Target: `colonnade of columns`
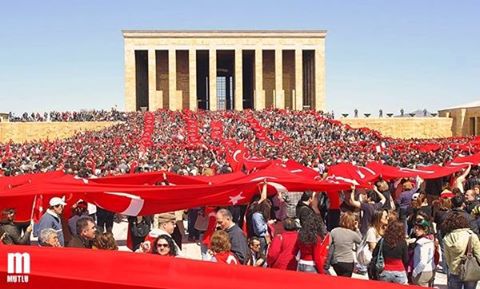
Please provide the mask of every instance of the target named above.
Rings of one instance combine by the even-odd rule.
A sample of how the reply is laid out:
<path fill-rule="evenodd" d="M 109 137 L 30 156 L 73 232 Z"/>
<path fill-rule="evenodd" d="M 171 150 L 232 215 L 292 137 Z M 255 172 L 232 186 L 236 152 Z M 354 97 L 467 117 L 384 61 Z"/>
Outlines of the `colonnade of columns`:
<path fill-rule="evenodd" d="M 183 91 L 177 89 L 177 73 L 176 52 L 182 49 L 168 48 L 168 102 L 162 101 L 166 92 L 158 89 L 157 64 L 156 49 L 143 49 L 143 51 L 148 50 L 148 107 L 151 111 L 162 108 L 167 108 L 171 110 L 178 110 L 187 107 L 192 110 L 197 110 L 197 52 L 195 48 L 188 49 L 188 77 L 189 81 L 188 88 L 188 105 L 184 104 Z M 325 88 L 325 72 L 324 51 L 320 49 L 314 49 L 314 89 L 311 109 L 324 110 Z M 257 110 L 264 109 L 266 101 L 265 97 L 263 67 L 263 52 L 268 49 L 254 48 L 253 108 Z M 125 70 L 126 110 L 132 111 L 137 109 L 137 93 L 135 77 L 135 49 L 125 50 Z M 303 49 L 294 49 L 294 87 L 291 94 L 291 108 L 297 110 L 304 110 L 303 71 Z M 243 110 L 243 49 L 237 47 L 234 51 L 233 82 L 234 88 L 233 106 L 235 110 Z M 285 108 L 285 96 L 283 76 L 283 48 L 275 48 L 274 53 L 275 59 L 274 63 L 275 87 L 273 93 L 273 107 L 281 109 Z M 211 47 L 208 51 L 209 60 L 208 84 L 209 110 L 217 110 L 217 49 Z M 168 103 L 168 107 L 164 107 L 164 103 Z"/>

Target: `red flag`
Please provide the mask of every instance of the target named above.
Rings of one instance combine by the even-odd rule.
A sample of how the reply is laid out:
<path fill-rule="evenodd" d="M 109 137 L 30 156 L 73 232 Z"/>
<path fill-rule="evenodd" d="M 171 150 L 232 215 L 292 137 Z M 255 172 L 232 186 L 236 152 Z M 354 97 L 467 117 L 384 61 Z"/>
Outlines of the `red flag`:
<path fill-rule="evenodd" d="M 43 204 L 43 195 L 36 195 L 34 205 L 33 207 L 32 218 L 35 223 L 38 223 L 42 216 L 44 211 Z"/>

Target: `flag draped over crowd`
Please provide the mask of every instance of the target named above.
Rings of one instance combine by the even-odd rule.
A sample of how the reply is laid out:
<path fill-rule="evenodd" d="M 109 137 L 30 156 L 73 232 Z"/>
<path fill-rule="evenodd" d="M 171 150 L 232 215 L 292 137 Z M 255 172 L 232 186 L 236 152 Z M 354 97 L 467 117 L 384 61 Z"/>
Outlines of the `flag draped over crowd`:
<path fill-rule="evenodd" d="M 311 190 L 325 192 L 333 203 L 339 203 L 339 191 L 349 190 L 353 186 L 369 188 L 377 178 L 390 179 L 412 177 L 420 177 L 424 179 L 434 179 L 450 175 L 460 171 L 468 165 L 480 163 L 480 153 L 466 157 L 455 158 L 452 163 L 445 166 L 434 165 L 418 167 L 414 169 L 388 166 L 377 162 L 373 162 L 364 167 L 346 163 L 337 164 L 329 168 L 327 178 L 322 180 L 317 172 L 294 161 L 269 160 L 253 158 L 247 159 L 240 145 L 232 156 L 234 163 L 234 173 L 214 176 L 185 176 L 167 172 L 154 172 L 89 179 L 84 179 L 65 174 L 60 171 L 40 174 L 29 174 L 13 177 L 0 177 L 0 209 L 15 207 L 18 213 L 17 220 L 27 220 L 38 214 L 38 208 L 46 208 L 48 199 L 53 196 L 65 196 L 68 203 L 72 204 L 81 199 L 111 211 L 131 216 L 151 214 L 201 206 L 227 206 L 249 203 L 254 195 L 259 193 L 260 184 L 265 180 L 268 184 L 268 194 L 273 195 L 279 192 Z M 241 166 L 248 166 L 253 172 L 247 175 L 240 170 Z M 168 186 L 157 185 L 166 180 L 168 181 Z"/>

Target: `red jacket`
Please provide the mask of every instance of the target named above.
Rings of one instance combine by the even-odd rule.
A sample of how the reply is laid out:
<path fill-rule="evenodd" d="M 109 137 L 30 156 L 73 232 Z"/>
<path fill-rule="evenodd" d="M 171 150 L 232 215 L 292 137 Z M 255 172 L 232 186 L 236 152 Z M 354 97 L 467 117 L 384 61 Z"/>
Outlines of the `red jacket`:
<path fill-rule="evenodd" d="M 299 250 L 298 241 L 297 243 L 298 233 L 295 231 L 285 231 L 284 233 L 276 235 L 273 239 L 268 251 L 267 259 L 267 263 L 271 268 L 275 268 L 279 269 L 297 271 L 297 264 L 296 255 Z"/>
<path fill-rule="evenodd" d="M 328 234 L 323 240 L 318 236 L 316 244 L 301 244 L 299 241 L 300 257 L 301 260 L 310 261 L 314 261 L 316 267 L 319 273 L 323 275 L 324 269 L 324 264 L 328 255 L 328 245 L 330 241 L 330 237 Z"/>

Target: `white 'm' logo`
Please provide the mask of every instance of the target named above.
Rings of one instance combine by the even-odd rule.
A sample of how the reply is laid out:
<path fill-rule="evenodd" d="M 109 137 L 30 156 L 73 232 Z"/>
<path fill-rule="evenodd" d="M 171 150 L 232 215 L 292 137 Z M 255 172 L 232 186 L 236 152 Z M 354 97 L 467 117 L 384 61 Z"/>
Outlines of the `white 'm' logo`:
<path fill-rule="evenodd" d="M 30 253 L 8 253 L 7 282 L 10 283 L 28 283 L 28 274 L 30 274 Z"/>

